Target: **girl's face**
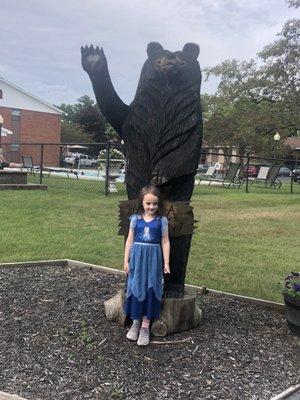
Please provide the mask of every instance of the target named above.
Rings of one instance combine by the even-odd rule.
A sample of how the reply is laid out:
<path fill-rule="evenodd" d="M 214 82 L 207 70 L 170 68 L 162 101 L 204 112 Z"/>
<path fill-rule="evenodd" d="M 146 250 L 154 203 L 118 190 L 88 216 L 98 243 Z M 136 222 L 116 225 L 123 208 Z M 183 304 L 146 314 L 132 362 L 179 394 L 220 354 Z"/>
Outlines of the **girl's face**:
<path fill-rule="evenodd" d="M 156 213 L 158 209 L 158 199 L 155 195 L 148 193 L 150 194 L 146 194 L 143 198 L 143 203 L 142 201 L 143 208 L 146 214 L 150 216 L 154 216 Z"/>

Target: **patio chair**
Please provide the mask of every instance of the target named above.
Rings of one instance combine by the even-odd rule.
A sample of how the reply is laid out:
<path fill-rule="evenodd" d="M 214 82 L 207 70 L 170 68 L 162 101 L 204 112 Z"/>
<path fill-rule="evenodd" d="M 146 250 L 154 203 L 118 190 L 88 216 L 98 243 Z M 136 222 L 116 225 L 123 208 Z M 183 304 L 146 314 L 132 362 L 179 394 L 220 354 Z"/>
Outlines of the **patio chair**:
<path fill-rule="evenodd" d="M 244 165 L 242 164 L 241 163 L 237 173 L 236 180 L 240 185 L 244 185 L 243 184 L 245 180 L 245 178 Z"/>
<path fill-rule="evenodd" d="M 241 163 L 231 163 L 226 173 L 222 179 L 215 178 L 211 178 L 209 184 L 210 185 L 215 184 L 216 186 L 220 186 L 229 188 L 231 185 L 238 188 L 241 186 L 241 182 L 238 180 L 237 175 L 238 171 L 241 167 Z"/>
<path fill-rule="evenodd" d="M 199 177 L 198 185 L 200 185 L 200 182 L 203 180 L 209 180 L 213 177 L 215 176 L 215 169 L 216 169 L 215 165 L 211 165 L 213 166 L 209 166 L 209 167 L 205 173 L 205 174 L 197 176 Z"/>
<path fill-rule="evenodd" d="M 280 168 L 280 166 L 278 165 L 274 165 L 269 168 L 270 167 L 261 167 L 258 176 L 251 182 L 251 186 L 254 183 L 259 183 L 263 184 L 267 188 L 278 188 L 278 189 L 282 186 L 282 182 L 279 180 L 278 176 Z M 261 174 L 260 173 L 263 168 L 263 170 Z"/>
<path fill-rule="evenodd" d="M 282 185 L 282 183 L 278 177 L 279 171 L 281 167 L 280 165 L 275 165 L 271 167 L 265 183 L 265 187 L 269 188 L 273 188 L 272 187 L 276 189 L 277 188 L 279 189 Z"/>
<path fill-rule="evenodd" d="M 35 166 L 33 163 L 33 160 L 31 156 L 22 156 L 22 161 L 23 165 L 22 165 L 21 169 L 26 169 L 27 171 L 35 176 L 35 174 L 40 174 L 40 166 L 38 165 Z M 48 177 L 51 173 L 51 171 L 47 171 L 48 173 Z"/>
<path fill-rule="evenodd" d="M 35 176 L 35 173 L 39 173 L 40 169 L 40 166 L 34 166 L 33 161 L 31 156 L 22 156 L 22 164 L 23 164 L 21 168 L 23 169 L 23 168 L 27 170 L 27 171 Z"/>
<path fill-rule="evenodd" d="M 268 167 L 262 167 L 264 166 L 260 167 L 257 177 L 250 177 L 248 178 L 248 182 L 251 182 L 251 186 L 254 183 L 265 183 L 266 180 L 268 176 L 270 168 Z"/>

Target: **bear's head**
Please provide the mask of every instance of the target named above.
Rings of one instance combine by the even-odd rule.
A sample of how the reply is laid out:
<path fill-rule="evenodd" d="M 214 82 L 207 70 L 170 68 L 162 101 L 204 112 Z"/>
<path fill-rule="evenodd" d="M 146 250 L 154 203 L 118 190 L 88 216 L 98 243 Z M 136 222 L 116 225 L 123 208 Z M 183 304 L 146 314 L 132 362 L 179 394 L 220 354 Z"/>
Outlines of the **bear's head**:
<path fill-rule="evenodd" d="M 147 50 L 148 58 L 144 64 L 142 71 L 142 76 L 147 79 L 154 79 L 160 77 L 166 78 L 169 81 L 180 81 L 193 82 L 197 81 L 201 84 L 201 74 L 199 64 L 197 60 L 199 53 L 199 45 L 192 43 L 186 43 L 181 51 L 172 52 L 163 48 L 160 43 L 154 42 L 148 43 Z"/>

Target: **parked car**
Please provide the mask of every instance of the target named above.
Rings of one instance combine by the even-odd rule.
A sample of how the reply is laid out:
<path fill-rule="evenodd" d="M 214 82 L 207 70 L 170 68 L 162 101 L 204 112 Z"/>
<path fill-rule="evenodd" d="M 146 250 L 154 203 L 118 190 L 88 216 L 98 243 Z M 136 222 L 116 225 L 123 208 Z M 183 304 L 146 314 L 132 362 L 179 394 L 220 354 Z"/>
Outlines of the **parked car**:
<path fill-rule="evenodd" d="M 197 170 L 198 173 L 204 173 L 208 170 L 209 166 L 208 164 L 199 164 Z"/>
<path fill-rule="evenodd" d="M 284 166 L 282 167 L 281 167 L 278 173 L 278 176 L 285 177 L 290 177 L 291 173 L 291 172 L 290 168 Z"/>
<path fill-rule="evenodd" d="M 74 155 L 67 157 L 64 158 L 63 161 L 65 164 L 73 166 L 78 166 L 76 165 L 83 166 L 88 166 L 93 167 L 97 165 L 98 164 L 98 160 L 94 158 L 89 155 L 79 154 L 81 155 L 75 154 Z"/>
<path fill-rule="evenodd" d="M 292 172 L 293 172 L 293 181 L 295 182 L 299 182 L 300 184 L 300 168 L 295 168 L 297 169 L 292 170 L 294 171 L 290 171 L 290 176 L 292 176 Z"/>
<path fill-rule="evenodd" d="M 96 167 L 94 166 L 98 165 L 98 159 L 96 159 L 92 157 L 89 155 L 81 155 L 80 159 L 79 160 L 80 166 L 87 166 Z"/>
<path fill-rule="evenodd" d="M 248 170 L 246 165 L 244 168 L 244 173 L 246 177 L 247 175 L 247 170 L 248 172 L 248 176 L 251 177 L 256 177 L 258 174 L 260 167 L 259 165 L 254 165 L 248 164 Z"/>

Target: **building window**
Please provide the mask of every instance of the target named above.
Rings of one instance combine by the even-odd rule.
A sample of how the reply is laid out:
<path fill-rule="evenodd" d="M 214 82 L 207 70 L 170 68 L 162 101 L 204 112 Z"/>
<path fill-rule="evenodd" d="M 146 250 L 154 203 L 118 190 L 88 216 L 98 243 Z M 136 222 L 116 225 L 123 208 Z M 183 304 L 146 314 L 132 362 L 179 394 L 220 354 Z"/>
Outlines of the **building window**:
<path fill-rule="evenodd" d="M 1 89 L 0 90 L 0 99 L 4 98 L 3 97 L 3 93 Z"/>
<path fill-rule="evenodd" d="M 20 146 L 17 144 L 11 144 L 10 146 L 10 150 L 13 152 L 18 151 L 20 150 Z"/>
<path fill-rule="evenodd" d="M 21 114 L 21 110 L 19 109 L 12 109 L 11 116 L 12 116 L 12 120 L 15 121 L 19 121 L 20 119 Z"/>

